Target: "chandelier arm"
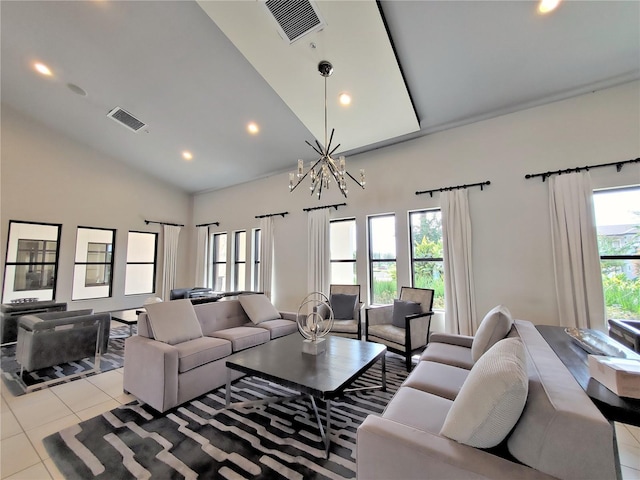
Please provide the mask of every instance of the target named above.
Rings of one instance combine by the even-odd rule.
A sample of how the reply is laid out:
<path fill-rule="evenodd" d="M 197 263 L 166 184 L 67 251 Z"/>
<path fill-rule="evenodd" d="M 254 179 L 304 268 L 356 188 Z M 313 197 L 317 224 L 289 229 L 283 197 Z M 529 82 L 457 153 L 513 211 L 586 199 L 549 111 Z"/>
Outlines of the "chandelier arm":
<path fill-rule="evenodd" d="M 331 148 L 331 145 L 335 129 L 332 129 L 330 137 L 327 146 L 326 144 L 326 149 L 327 153 Z"/>
<path fill-rule="evenodd" d="M 318 147 L 321 151 L 320 154 L 324 156 L 325 154 L 325 150 L 317 140 L 315 140 L 316 143 Z"/>
<path fill-rule="evenodd" d="M 330 156 L 339 148 L 341 144 L 338 144 L 334 149 L 329 152 L 328 156 Z"/>
<path fill-rule="evenodd" d="M 297 187 L 306 177 L 318 164 L 322 159 L 324 157 L 322 157 L 316 161 L 313 165 L 313 166 L 309 168 L 309 169 L 298 181 L 293 187 L 290 191 L 293 192 Z"/>
<path fill-rule="evenodd" d="M 315 151 L 320 155 L 323 156 L 323 152 L 318 150 L 316 147 L 309 142 L 305 140 L 305 144 L 306 143 Z"/>
<path fill-rule="evenodd" d="M 362 185 L 360 181 L 357 180 L 347 171 L 344 172 L 356 183 L 363 189 L 365 189 L 364 185 Z"/>
<path fill-rule="evenodd" d="M 340 185 L 340 180 L 339 182 L 340 174 L 335 164 L 335 162 L 331 157 L 327 157 L 327 164 L 329 165 L 329 169 L 336 182 L 337 185 Z M 338 189 L 342 194 L 346 199 L 347 197 L 346 192 L 341 188 L 339 187 Z"/>

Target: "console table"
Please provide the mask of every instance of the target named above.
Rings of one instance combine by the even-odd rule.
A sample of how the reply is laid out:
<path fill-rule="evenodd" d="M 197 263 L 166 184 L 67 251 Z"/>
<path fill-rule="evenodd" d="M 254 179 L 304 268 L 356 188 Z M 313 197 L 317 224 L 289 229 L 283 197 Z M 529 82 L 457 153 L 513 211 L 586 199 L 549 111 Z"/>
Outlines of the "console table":
<path fill-rule="evenodd" d="M 588 362 L 588 353 L 576 344 L 565 332 L 563 327 L 543 325 L 537 325 L 536 328 L 595 404 L 607 420 L 640 426 L 640 399 L 635 399 L 620 397 L 599 382 L 590 377 Z M 599 335 L 604 338 L 608 338 L 604 333 L 593 330 L 594 334 Z M 627 349 L 618 343 L 617 348 Z"/>

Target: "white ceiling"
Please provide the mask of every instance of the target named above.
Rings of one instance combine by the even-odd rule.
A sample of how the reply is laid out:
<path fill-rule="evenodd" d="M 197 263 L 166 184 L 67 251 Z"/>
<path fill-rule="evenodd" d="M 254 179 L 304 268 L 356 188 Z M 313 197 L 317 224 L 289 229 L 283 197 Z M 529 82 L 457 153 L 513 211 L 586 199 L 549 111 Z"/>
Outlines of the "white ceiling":
<path fill-rule="evenodd" d="M 328 26 L 290 46 L 279 38 L 274 24 L 261 2 L 80 1 L 0 2 L 1 67 L 0 96 L 2 102 L 93 148 L 189 192 L 217 189 L 295 168 L 296 159 L 315 160 L 315 155 L 304 140 L 324 142 L 323 81 L 316 68 L 319 59 L 332 61 L 335 71 L 328 81 L 329 128 L 336 127 L 336 142 L 350 155 L 395 142 L 640 78 L 640 1 L 564 1 L 556 12 L 544 17 L 537 14 L 534 1 L 470 1 L 341 1 L 317 2 Z M 105 116 L 118 105 L 149 125 L 146 130 L 134 134 Z M 31 64 L 37 60 L 47 63 L 55 74 L 50 79 L 35 74 Z M 338 107 L 335 96 L 345 89 L 355 98 L 350 108 Z M 260 124 L 260 134 L 251 137 L 244 128 L 250 120 Z M 88 92 L 86 98 L 72 92 L 66 84 L 76 84 Z M 179 156 L 186 148 L 195 154 L 189 163 Z"/>

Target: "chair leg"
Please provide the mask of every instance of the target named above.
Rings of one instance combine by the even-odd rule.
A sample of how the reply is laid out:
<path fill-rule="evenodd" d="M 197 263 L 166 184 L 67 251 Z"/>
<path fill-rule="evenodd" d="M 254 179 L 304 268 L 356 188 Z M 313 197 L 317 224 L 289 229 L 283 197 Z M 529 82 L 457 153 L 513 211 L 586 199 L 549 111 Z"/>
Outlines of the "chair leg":
<path fill-rule="evenodd" d="M 407 372 L 411 372 L 412 368 L 412 356 L 410 351 L 409 351 L 405 353 L 406 359 L 406 366 Z"/>

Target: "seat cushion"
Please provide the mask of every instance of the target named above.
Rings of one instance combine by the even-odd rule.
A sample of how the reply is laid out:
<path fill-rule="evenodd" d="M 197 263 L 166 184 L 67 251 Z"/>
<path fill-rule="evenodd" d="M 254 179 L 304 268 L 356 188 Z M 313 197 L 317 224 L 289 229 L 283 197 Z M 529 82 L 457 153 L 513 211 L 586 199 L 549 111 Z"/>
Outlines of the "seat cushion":
<path fill-rule="evenodd" d="M 263 294 L 248 294 L 246 295 L 240 295 L 238 299 L 242 307 L 251 321 L 257 325 L 265 321 L 277 319 L 281 319 L 281 315 L 273 305 L 268 297 Z"/>
<path fill-rule="evenodd" d="M 498 445 L 513 428 L 523 411 L 527 398 L 529 380 L 524 346 L 519 338 L 508 338 L 499 341 L 492 347 L 475 363 L 448 413 L 440 434 L 444 436 L 476 448 L 489 448 Z"/>
<path fill-rule="evenodd" d="M 173 345 L 186 341 L 195 339 L 203 336 L 200 324 L 194 311 L 193 306 L 189 300 L 183 299 L 173 301 L 150 304 L 145 307 L 153 336 L 156 340 Z"/>
<path fill-rule="evenodd" d="M 440 363 L 425 361 L 420 361 L 409 376 L 402 385 L 443 397 L 451 400 L 455 399 L 469 374 L 469 370 Z"/>
<path fill-rule="evenodd" d="M 232 354 L 232 346 L 230 341 L 218 338 L 202 337 L 177 344 L 174 346 L 178 351 L 178 367 L 179 373 L 185 372 Z"/>
<path fill-rule="evenodd" d="M 513 325 L 513 321 L 510 311 L 503 305 L 498 305 L 488 312 L 483 319 L 477 331 L 472 344 L 471 351 L 473 361 L 475 362 L 490 348 L 498 341 L 506 337 Z"/>
<path fill-rule="evenodd" d="M 254 327 L 232 327 L 234 328 L 225 329 L 210 333 L 209 336 L 225 339 L 231 342 L 233 352 L 239 351 L 248 348 L 268 342 L 270 339 L 270 332 L 266 329 Z"/>
<path fill-rule="evenodd" d="M 358 330 L 358 320 L 335 320 L 332 327 L 331 332 L 348 333 L 352 333 L 357 334 Z"/>
<path fill-rule="evenodd" d="M 297 332 L 297 327 L 296 322 L 290 320 L 282 319 L 276 319 L 265 321 L 260 323 L 259 327 L 254 327 L 268 330 L 270 334 L 271 339 L 277 338 Z"/>
<path fill-rule="evenodd" d="M 405 300 L 401 300 L 395 299 L 393 307 L 392 322 L 393 325 L 399 328 L 406 328 L 406 316 L 411 315 L 422 313 L 422 307 L 420 303 Z"/>
<path fill-rule="evenodd" d="M 391 420 L 410 427 L 435 434 L 439 433 L 450 409 L 453 403 L 451 400 L 409 387 L 400 387 L 386 408 L 383 414 L 383 418 Z"/>
<path fill-rule="evenodd" d="M 430 361 L 454 366 L 466 369 L 471 369 L 474 363 L 471 354 L 471 349 L 457 345 L 430 342 L 427 346 L 426 350 L 421 355 L 420 360 L 425 361 Z"/>
<path fill-rule="evenodd" d="M 354 318 L 354 313 L 358 297 L 357 295 L 341 294 L 332 294 L 330 297 L 330 302 L 334 315 L 334 319 L 343 320 L 349 320 Z"/>
<path fill-rule="evenodd" d="M 402 329 L 390 324 L 384 324 L 380 325 L 368 325 L 368 336 L 371 341 L 376 341 L 371 337 L 376 337 L 379 339 L 386 340 L 401 346 L 405 346 L 406 336 L 406 330 Z"/>

